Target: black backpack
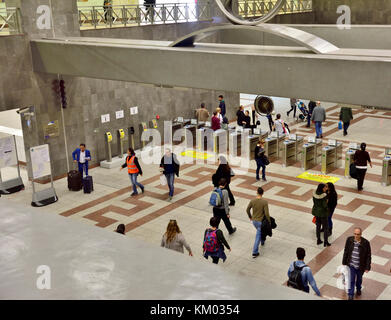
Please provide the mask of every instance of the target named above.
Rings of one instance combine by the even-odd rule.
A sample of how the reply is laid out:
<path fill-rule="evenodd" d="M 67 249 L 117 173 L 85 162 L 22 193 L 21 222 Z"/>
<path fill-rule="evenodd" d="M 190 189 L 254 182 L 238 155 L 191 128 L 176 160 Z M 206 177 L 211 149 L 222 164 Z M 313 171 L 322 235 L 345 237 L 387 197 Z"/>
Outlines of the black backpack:
<path fill-rule="evenodd" d="M 304 267 L 307 267 L 307 265 L 304 265 L 300 267 L 297 267 L 295 261 L 293 265 L 294 267 L 294 269 L 290 274 L 287 285 L 290 287 L 300 290 L 304 291 L 304 286 L 303 284 L 301 272 Z"/>

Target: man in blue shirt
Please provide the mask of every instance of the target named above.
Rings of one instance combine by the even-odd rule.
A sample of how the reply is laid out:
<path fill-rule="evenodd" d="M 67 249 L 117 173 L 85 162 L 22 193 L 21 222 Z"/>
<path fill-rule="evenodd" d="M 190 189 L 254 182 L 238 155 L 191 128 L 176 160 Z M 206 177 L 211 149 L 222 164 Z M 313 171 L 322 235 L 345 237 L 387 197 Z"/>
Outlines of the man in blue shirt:
<path fill-rule="evenodd" d="M 310 285 L 316 294 L 316 295 L 321 296 L 319 289 L 318 289 L 314 278 L 313 277 L 310 267 L 307 266 L 303 268 L 302 267 L 301 276 L 304 288 L 303 291 L 309 293 L 310 289 L 309 290 L 309 285 Z M 297 258 L 298 260 L 294 262 L 291 263 L 289 268 L 288 271 L 288 278 L 294 269 L 294 264 L 299 268 L 305 265 L 304 260 L 305 254 L 305 250 L 306 249 L 298 247 L 296 251 Z"/>
<path fill-rule="evenodd" d="M 72 153 L 73 161 L 78 164 L 78 169 L 82 174 L 83 176 L 83 169 L 85 172 L 86 176 L 88 176 L 88 161 L 92 159 L 91 158 L 90 151 L 86 149 L 85 143 L 81 143 L 83 144 L 80 144 L 80 148 L 78 148 Z"/>
<path fill-rule="evenodd" d="M 219 95 L 218 99 L 220 103 L 219 102 L 219 107 L 221 110 L 221 114 L 224 119 L 226 112 L 226 107 L 225 102 L 222 95 Z"/>

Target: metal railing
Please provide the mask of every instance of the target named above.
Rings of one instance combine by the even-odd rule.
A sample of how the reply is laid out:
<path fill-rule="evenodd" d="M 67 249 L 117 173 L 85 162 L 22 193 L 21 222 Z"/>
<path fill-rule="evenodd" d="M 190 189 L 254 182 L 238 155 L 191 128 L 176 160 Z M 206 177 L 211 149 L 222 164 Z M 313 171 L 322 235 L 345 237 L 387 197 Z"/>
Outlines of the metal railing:
<path fill-rule="evenodd" d="M 262 1 L 258 0 L 238 0 L 238 15 L 244 18 L 261 16 L 269 12 L 276 4 L 277 0 Z M 311 12 L 312 10 L 312 0 L 287 0 L 281 9 L 279 14 L 285 14 L 296 13 Z"/>
<path fill-rule="evenodd" d="M 211 2 L 206 1 L 192 4 L 181 3 L 163 4 L 158 4 L 154 6 L 147 7 L 142 5 L 132 5 L 112 6 L 108 8 L 103 8 L 103 6 L 79 7 L 79 23 L 81 29 L 99 28 L 101 27 L 108 28 L 119 26 L 137 25 L 146 24 L 158 24 L 175 23 L 197 21 L 212 21 Z"/>
<path fill-rule="evenodd" d="M 19 34 L 23 33 L 22 32 L 21 24 L 20 19 L 20 9 L 18 8 L 3 8 L 5 9 L 0 9 L 0 35 Z"/>

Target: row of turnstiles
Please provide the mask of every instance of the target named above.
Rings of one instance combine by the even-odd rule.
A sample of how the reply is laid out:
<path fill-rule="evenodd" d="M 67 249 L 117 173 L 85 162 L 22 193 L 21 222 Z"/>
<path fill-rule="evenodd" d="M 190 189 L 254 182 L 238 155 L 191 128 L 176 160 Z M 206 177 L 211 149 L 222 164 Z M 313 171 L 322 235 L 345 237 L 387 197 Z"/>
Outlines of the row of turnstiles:
<path fill-rule="evenodd" d="M 240 126 L 236 127 L 226 127 L 215 131 L 211 130 L 211 122 L 200 122 L 195 119 L 185 119 L 182 117 L 178 117 L 166 127 L 166 121 L 164 131 L 164 143 L 174 145 L 182 144 L 187 148 L 192 148 L 200 151 L 218 153 L 225 153 L 229 150 L 232 155 L 240 157 L 248 157 L 251 161 L 255 156 L 254 151 L 259 139 L 265 140 L 265 154 L 271 162 L 281 159 L 283 167 L 291 166 L 300 163 L 303 170 L 308 170 L 320 164 L 322 173 L 327 174 L 332 172 L 342 166 L 343 156 L 343 143 L 336 140 L 330 139 L 325 147 L 323 141 L 314 137 L 308 136 L 305 142 L 304 136 L 293 134 L 286 135 L 275 132 L 262 131 L 260 128 L 244 129 Z M 382 166 L 382 177 L 381 184 L 387 186 L 391 184 L 391 148 L 386 148 Z M 345 176 L 349 177 L 350 166 L 353 161 L 353 155 L 359 148 L 358 143 L 350 143 L 345 155 Z M 157 129 L 157 121 L 153 120 L 149 129 L 146 123 L 140 123 L 140 131 L 147 132 L 151 129 Z M 142 145 L 144 148 L 148 140 L 142 139 Z"/>

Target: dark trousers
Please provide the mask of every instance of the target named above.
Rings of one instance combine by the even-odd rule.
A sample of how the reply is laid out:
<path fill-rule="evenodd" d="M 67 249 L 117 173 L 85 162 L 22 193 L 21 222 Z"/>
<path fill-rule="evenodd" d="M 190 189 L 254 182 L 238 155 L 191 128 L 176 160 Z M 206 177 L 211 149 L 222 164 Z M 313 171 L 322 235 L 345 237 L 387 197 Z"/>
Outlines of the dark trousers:
<path fill-rule="evenodd" d="M 354 294 L 354 289 L 355 285 L 357 289 L 359 291 L 361 291 L 362 281 L 363 272 L 359 269 L 355 269 L 354 267 L 350 266 L 349 265 L 350 273 L 350 287 L 348 295 L 351 296 L 355 295 Z"/>
<path fill-rule="evenodd" d="M 329 231 L 330 230 L 332 230 L 333 226 L 332 217 L 335 210 L 335 208 L 333 211 L 329 213 L 328 220 Z"/>
<path fill-rule="evenodd" d="M 365 176 L 367 169 L 358 169 L 357 167 L 357 186 L 358 190 L 362 190 L 363 186 L 363 184 Z"/>
<path fill-rule="evenodd" d="M 272 130 L 272 126 L 273 128 L 274 123 L 271 117 L 272 116 L 268 117 L 266 118 L 268 118 L 268 122 L 270 130 L 271 132 Z"/>
<path fill-rule="evenodd" d="M 214 264 L 218 264 L 219 258 L 220 257 L 212 257 L 214 256 L 211 257 Z"/>
<path fill-rule="evenodd" d="M 350 124 L 350 121 L 346 122 L 343 122 L 343 125 L 344 135 L 347 135 L 347 131 Z"/>
<path fill-rule="evenodd" d="M 323 228 L 324 232 L 324 242 L 328 242 L 328 218 L 326 217 L 321 217 L 323 218 L 317 217 L 316 218 L 316 236 L 319 241 L 320 239 L 320 233 L 321 227 Z"/>
<path fill-rule="evenodd" d="M 265 174 L 265 169 L 266 167 L 262 160 L 263 159 L 255 159 L 256 161 L 257 166 L 256 173 L 256 179 L 259 179 L 259 173 L 261 167 L 262 169 L 262 179 L 266 179 Z"/>
<path fill-rule="evenodd" d="M 235 203 L 235 199 L 230 189 L 229 184 L 227 184 L 225 188 L 228 192 L 230 203 L 230 204 L 234 204 Z"/>
<path fill-rule="evenodd" d="M 222 219 L 229 233 L 231 233 L 233 232 L 233 228 L 231 223 L 229 219 L 226 214 L 225 209 L 221 209 L 214 207 L 213 208 L 213 213 L 214 217 L 218 218 L 218 222 L 217 229 L 221 220 Z"/>
<path fill-rule="evenodd" d="M 78 169 L 79 171 L 82 175 L 83 177 L 83 169 L 84 171 L 87 177 L 88 175 L 88 162 L 82 163 L 78 162 Z"/>
<path fill-rule="evenodd" d="M 290 112 L 294 111 L 294 118 L 296 115 L 297 106 L 295 105 L 291 105 L 291 109 L 287 112 L 288 117 L 290 113 Z"/>
<path fill-rule="evenodd" d="M 309 112 L 307 115 L 307 127 L 310 127 L 311 121 L 311 115 Z"/>

